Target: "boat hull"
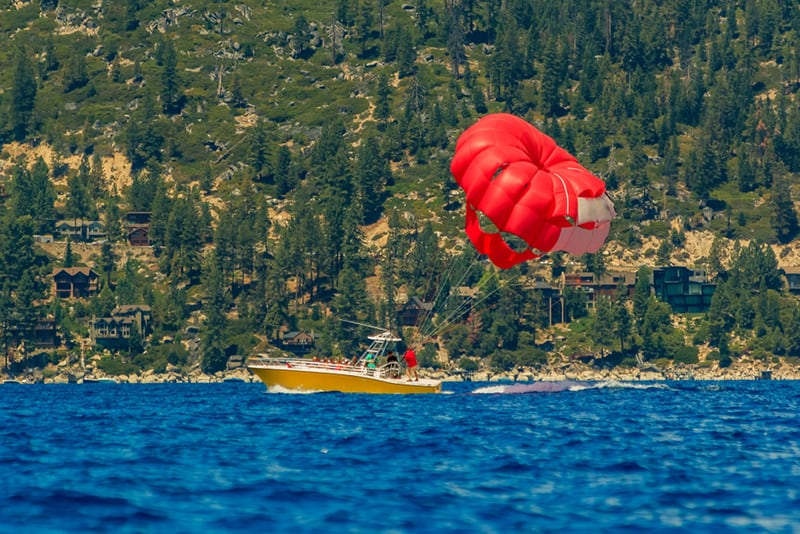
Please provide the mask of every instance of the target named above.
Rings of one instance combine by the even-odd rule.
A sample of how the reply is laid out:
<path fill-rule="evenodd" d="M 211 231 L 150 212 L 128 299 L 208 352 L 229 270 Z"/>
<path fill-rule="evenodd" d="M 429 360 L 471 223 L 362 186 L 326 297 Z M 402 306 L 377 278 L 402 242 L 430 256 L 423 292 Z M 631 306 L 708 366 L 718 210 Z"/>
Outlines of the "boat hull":
<path fill-rule="evenodd" d="M 424 393 L 429 394 L 441 392 L 441 381 L 424 379 L 414 382 L 407 381 L 403 378 L 393 379 L 380 377 L 361 372 L 342 370 L 319 369 L 273 365 L 254 365 L 247 367 L 267 386 L 268 390 L 279 388 L 290 390 L 313 391 L 335 391 L 347 393 L 398 394 L 417 394 Z"/>

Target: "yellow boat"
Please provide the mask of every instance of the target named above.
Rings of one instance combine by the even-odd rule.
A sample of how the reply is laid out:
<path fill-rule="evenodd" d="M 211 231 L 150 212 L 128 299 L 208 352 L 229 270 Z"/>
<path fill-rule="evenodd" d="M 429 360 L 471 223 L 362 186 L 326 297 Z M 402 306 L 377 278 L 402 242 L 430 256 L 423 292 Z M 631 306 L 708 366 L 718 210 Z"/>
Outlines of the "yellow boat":
<path fill-rule="evenodd" d="M 353 361 L 318 360 L 305 358 L 277 358 L 260 355 L 252 357 L 248 360 L 247 367 L 267 386 L 268 390 L 335 391 L 349 393 L 397 394 L 441 393 L 441 381 L 421 378 L 417 381 L 408 381 L 402 372 L 400 365 L 397 361 L 387 361 L 387 354 L 391 346 L 401 340 L 388 331 L 373 336 L 369 336 L 370 344 L 361 356 Z"/>

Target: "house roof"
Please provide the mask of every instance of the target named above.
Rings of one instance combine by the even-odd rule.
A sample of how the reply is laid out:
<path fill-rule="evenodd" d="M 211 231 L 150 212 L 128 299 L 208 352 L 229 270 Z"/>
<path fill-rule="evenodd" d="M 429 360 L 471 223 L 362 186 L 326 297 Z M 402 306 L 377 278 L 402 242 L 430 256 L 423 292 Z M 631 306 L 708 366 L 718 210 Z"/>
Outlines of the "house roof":
<path fill-rule="evenodd" d="M 420 309 L 425 310 L 432 309 L 433 305 L 432 303 L 424 302 L 419 298 L 415 296 L 411 296 L 406 302 L 403 306 L 404 309 Z"/>
<path fill-rule="evenodd" d="M 287 341 L 295 339 L 299 337 L 308 337 L 313 339 L 315 337 L 313 332 L 289 331 L 284 334 L 283 339 Z"/>
<path fill-rule="evenodd" d="M 107 324 L 114 324 L 118 325 L 127 324 L 133 324 L 133 319 L 129 317 L 120 317 L 116 316 L 112 317 L 105 316 L 95 319 L 93 323 L 94 325 Z"/>
<path fill-rule="evenodd" d="M 98 275 L 91 268 L 87 267 L 60 267 L 53 270 L 53 276 L 57 276 L 58 274 L 65 273 L 71 277 L 80 274 L 84 275 L 88 277 L 97 277 Z"/>
<path fill-rule="evenodd" d="M 602 285 L 618 285 L 620 282 L 627 286 L 632 286 L 636 284 L 636 272 L 609 272 L 600 277 L 598 283 Z"/>
<path fill-rule="evenodd" d="M 142 312 L 150 312 L 151 310 L 150 306 L 141 304 L 134 304 L 130 305 L 119 305 L 114 308 L 111 313 L 114 315 L 130 313 L 141 311 Z"/>
<path fill-rule="evenodd" d="M 544 280 L 536 279 L 530 285 L 531 289 L 542 290 L 557 290 L 554 286 Z"/>

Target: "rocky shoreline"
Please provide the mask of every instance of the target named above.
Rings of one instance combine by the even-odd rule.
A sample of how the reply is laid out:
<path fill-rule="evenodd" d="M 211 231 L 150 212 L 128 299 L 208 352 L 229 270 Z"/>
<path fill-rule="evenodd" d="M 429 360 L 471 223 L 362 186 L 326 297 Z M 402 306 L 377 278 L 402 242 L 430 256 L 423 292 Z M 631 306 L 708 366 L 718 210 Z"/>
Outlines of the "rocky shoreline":
<path fill-rule="evenodd" d="M 480 370 L 472 372 L 458 371 L 440 371 L 421 370 L 422 376 L 438 379 L 448 382 L 470 381 L 477 382 L 493 382 L 573 381 L 647 381 L 692 380 L 708 381 L 719 380 L 800 380 L 800 367 L 788 363 L 782 360 L 778 363 L 769 363 L 757 361 L 739 360 L 728 367 L 721 368 L 716 363 L 696 365 L 676 365 L 664 369 L 653 366 L 627 367 L 618 366 L 610 369 L 598 369 L 578 361 L 550 365 L 540 368 L 519 368 L 510 372 L 500 372 L 488 370 Z M 60 367 L 47 371 L 37 370 L 28 374 L 11 376 L 0 373 L 0 383 L 82 384 L 103 382 L 128 383 L 194 383 L 259 382 L 258 378 L 243 366 L 209 375 L 197 369 L 187 373 L 174 368 L 162 373 L 156 373 L 151 370 L 129 375 L 109 376 L 94 370 L 85 370 L 78 367 Z"/>

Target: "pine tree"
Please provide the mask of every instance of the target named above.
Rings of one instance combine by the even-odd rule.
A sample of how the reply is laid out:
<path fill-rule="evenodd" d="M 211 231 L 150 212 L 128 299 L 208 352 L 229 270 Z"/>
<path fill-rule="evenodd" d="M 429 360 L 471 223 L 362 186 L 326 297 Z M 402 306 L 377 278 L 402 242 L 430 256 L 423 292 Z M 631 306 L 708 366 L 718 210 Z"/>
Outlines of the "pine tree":
<path fill-rule="evenodd" d="M 7 326 L 12 330 L 16 330 L 22 334 L 22 339 L 28 343 L 24 345 L 33 349 L 34 329 L 37 320 L 41 315 L 41 308 L 36 305 L 36 301 L 42 298 L 44 294 L 41 284 L 36 279 L 36 270 L 30 269 L 23 272 L 17 283 L 12 296 L 13 307 L 10 314 L 11 318 Z"/>
<path fill-rule="evenodd" d="M 366 283 L 364 277 L 352 268 L 346 267 L 340 272 L 337 283 L 337 292 L 333 302 L 333 310 L 336 317 L 343 318 L 348 318 L 351 320 L 364 320 L 368 318 L 369 299 L 367 293 Z"/>
<path fill-rule="evenodd" d="M 391 113 L 390 104 L 391 88 L 389 85 L 389 80 L 387 75 L 385 72 L 381 72 L 377 77 L 375 93 L 376 91 L 375 109 L 374 116 L 381 122 L 383 122 L 390 117 Z"/>
<path fill-rule="evenodd" d="M 360 47 L 360 52 L 361 56 L 365 55 L 367 48 L 367 44 L 372 33 L 373 21 L 372 12 L 373 14 L 373 7 L 370 0 L 359 0 L 356 7 L 356 14 L 354 23 L 355 27 L 356 39 Z"/>
<path fill-rule="evenodd" d="M 57 56 L 55 52 L 55 48 L 54 43 L 52 36 L 48 36 L 45 43 L 45 48 L 44 52 L 45 58 L 45 62 L 44 66 L 45 72 L 50 72 L 58 70 L 60 68 L 60 64 Z"/>
<path fill-rule="evenodd" d="M 135 259 L 128 257 L 123 268 L 123 274 L 118 281 L 115 292 L 117 297 L 117 301 L 119 305 L 125 305 L 136 304 L 140 302 L 141 293 L 140 288 L 141 287 L 137 280 L 137 272 L 141 266 Z"/>
<path fill-rule="evenodd" d="M 291 152 L 288 147 L 280 146 L 278 149 L 278 153 L 274 177 L 277 194 L 282 197 L 294 189 L 296 182 L 293 165 Z"/>
<path fill-rule="evenodd" d="M 249 152 L 249 163 L 253 169 L 256 181 L 261 181 L 272 173 L 271 164 L 272 156 L 269 137 L 267 129 L 266 123 L 262 121 L 257 124 L 253 129 L 250 135 Z"/>
<path fill-rule="evenodd" d="M 172 41 L 166 38 L 162 43 L 161 55 L 163 64 L 163 69 L 161 75 L 161 87 L 160 94 L 162 109 L 165 114 L 172 115 L 179 112 L 181 106 L 180 81 L 177 70 L 177 55 Z"/>
<path fill-rule="evenodd" d="M 614 314 L 613 304 L 609 298 L 605 296 L 599 296 L 595 302 L 595 308 L 591 320 L 590 336 L 593 342 L 601 347 L 601 356 L 604 355 L 604 351 L 610 348 L 611 344 L 614 339 L 614 324 L 613 320 Z"/>
<path fill-rule="evenodd" d="M 56 218 L 55 204 L 57 196 L 54 185 L 51 180 L 50 170 L 42 157 L 38 157 L 31 171 L 31 181 L 33 185 L 34 197 L 34 220 L 36 221 L 38 233 L 47 234 L 53 232 Z"/>
<path fill-rule="evenodd" d="M 89 80 L 87 70 L 85 54 L 78 50 L 71 54 L 64 78 L 64 92 L 69 92 L 86 86 Z"/>
<path fill-rule="evenodd" d="M 29 215 L 19 216 L 8 212 L 0 218 L 0 279 L 6 280 L 9 291 L 14 291 L 24 272 L 36 271 L 37 256 L 35 252 L 33 235 L 35 231 L 35 224 Z"/>
<path fill-rule="evenodd" d="M 82 176 L 79 174 L 69 178 L 67 183 L 69 191 L 69 195 L 66 200 L 65 205 L 65 215 L 69 218 L 73 219 L 77 224 L 78 220 L 82 223 L 91 217 L 94 207 L 92 203 L 87 185 Z"/>
<path fill-rule="evenodd" d="M 113 198 L 108 201 L 105 208 L 104 221 L 104 226 L 108 241 L 111 243 L 115 243 L 119 241 L 123 238 L 123 231 L 119 206 L 117 199 Z"/>
<path fill-rule="evenodd" d="M 630 313 L 627 307 L 626 300 L 620 297 L 614 300 L 612 307 L 613 309 L 612 321 L 613 325 L 613 331 L 620 344 L 620 351 L 625 352 L 625 343 L 630 337 L 632 333 L 632 321 Z"/>
<path fill-rule="evenodd" d="M 116 305 L 116 301 L 115 296 L 109 284 L 104 284 L 99 294 L 93 297 L 90 302 L 90 308 L 93 315 L 100 317 L 109 316 Z"/>
<path fill-rule="evenodd" d="M 771 197 L 772 213 L 770 221 L 778 241 L 785 244 L 791 242 L 797 234 L 798 230 L 798 218 L 792 198 L 791 191 L 785 178 L 778 178 L 774 180 Z"/>
<path fill-rule="evenodd" d="M 157 247 L 163 247 L 166 243 L 166 237 L 170 214 L 173 210 L 174 200 L 169 196 L 168 187 L 164 180 L 157 176 L 148 177 L 147 181 L 142 185 L 148 189 L 148 192 L 153 191 L 152 201 L 145 207 L 140 209 L 151 212 L 149 223 L 149 237 L 152 244 Z"/>
<path fill-rule="evenodd" d="M 373 135 L 365 139 L 358 151 L 358 156 L 355 164 L 354 179 L 359 200 L 363 210 L 364 222 L 372 222 L 378 219 L 382 205 L 385 192 L 385 187 L 389 181 L 389 177 L 391 173 L 388 163 L 382 155 L 378 141 Z"/>
<path fill-rule="evenodd" d="M 64 268 L 71 268 L 75 266 L 76 261 L 76 257 L 72 249 L 72 241 L 69 237 L 66 242 L 64 257 L 62 263 Z"/>
<path fill-rule="evenodd" d="M 560 107 L 560 97 L 559 93 L 560 81 L 559 67 L 557 63 L 557 46 L 555 39 L 551 38 L 545 42 L 542 54 L 542 59 L 543 69 L 541 75 L 541 86 L 540 93 L 542 109 L 547 117 L 555 116 Z"/>
<path fill-rule="evenodd" d="M 398 29 L 396 55 L 399 76 L 402 78 L 415 72 L 414 64 L 416 60 L 416 52 L 415 43 L 411 32 L 401 25 Z"/>
<path fill-rule="evenodd" d="M 640 328 L 644 321 L 644 316 L 646 312 L 648 304 L 651 299 L 651 287 L 650 282 L 652 271 L 646 267 L 641 267 L 637 273 L 633 297 L 633 318 L 637 327 Z"/>
<path fill-rule="evenodd" d="M 9 122 L 14 139 L 22 142 L 28 136 L 34 110 L 37 88 L 33 65 L 24 48 L 16 48 L 14 56 L 14 67 L 13 80 L 10 93 L 10 115 Z"/>
<path fill-rule="evenodd" d="M 203 372 L 210 374 L 223 370 L 227 362 L 227 358 L 225 354 L 225 338 L 224 334 L 227 324 L 226 312 L 228 304 L 226 297 L 223 272 L 213 250 L 206 259 L 204 265 L 204 286 L 206 290 L 206 298 L 203 302 L 203 310 L 206 318 L 201 333 L 201 337 L 203 344 L 203 351 L 201 365 Z"/>
<path fill-rule="evenodd" d="M 101 272 L 105 275 L 106 281 L 106 286 L 110 288 L 111 286 L 111 276 L 115 268 L 116 262 L 116 257 L 112 246 L 110 242 L 106 241 L 101 245 L 100 258 L 98 265 Z"/>
<path fill-rule="evenodd" d="M 262 305 L 264 310 L 261 324 L 263 333 L 271 340 L 277 339 L 281 327 L 287 319 L 288 313 L 288 302 L 286 288 L 286 282 L 281 273 L 277 271 L 276 267 L 274 262 L 265 263 L 263 271 L 261 290 Z"/>
<path fill-rule="evenodd" d="M 444 30 L 446 37 L 447 48 L 450 61 L 450 67 L 451 73 L 456 79 L 461 77 L 461 65 L 467 60 L 464 51 L 464 42 L 463 11 L 460 0 L 445 0 L 445 19 Z"/>
<path fill-rule="evenodd" d="M 133 173 L 137 172 L 148 166 L 154 167 L 162 160 L 162 150 L 165 140 L 159 128 L 155 97 L 152 90 L 145 89 L 139 110 L 134 113 L 128 123 L 125 135 L 126 147 L 126 155 L 130 159 Z"/>

